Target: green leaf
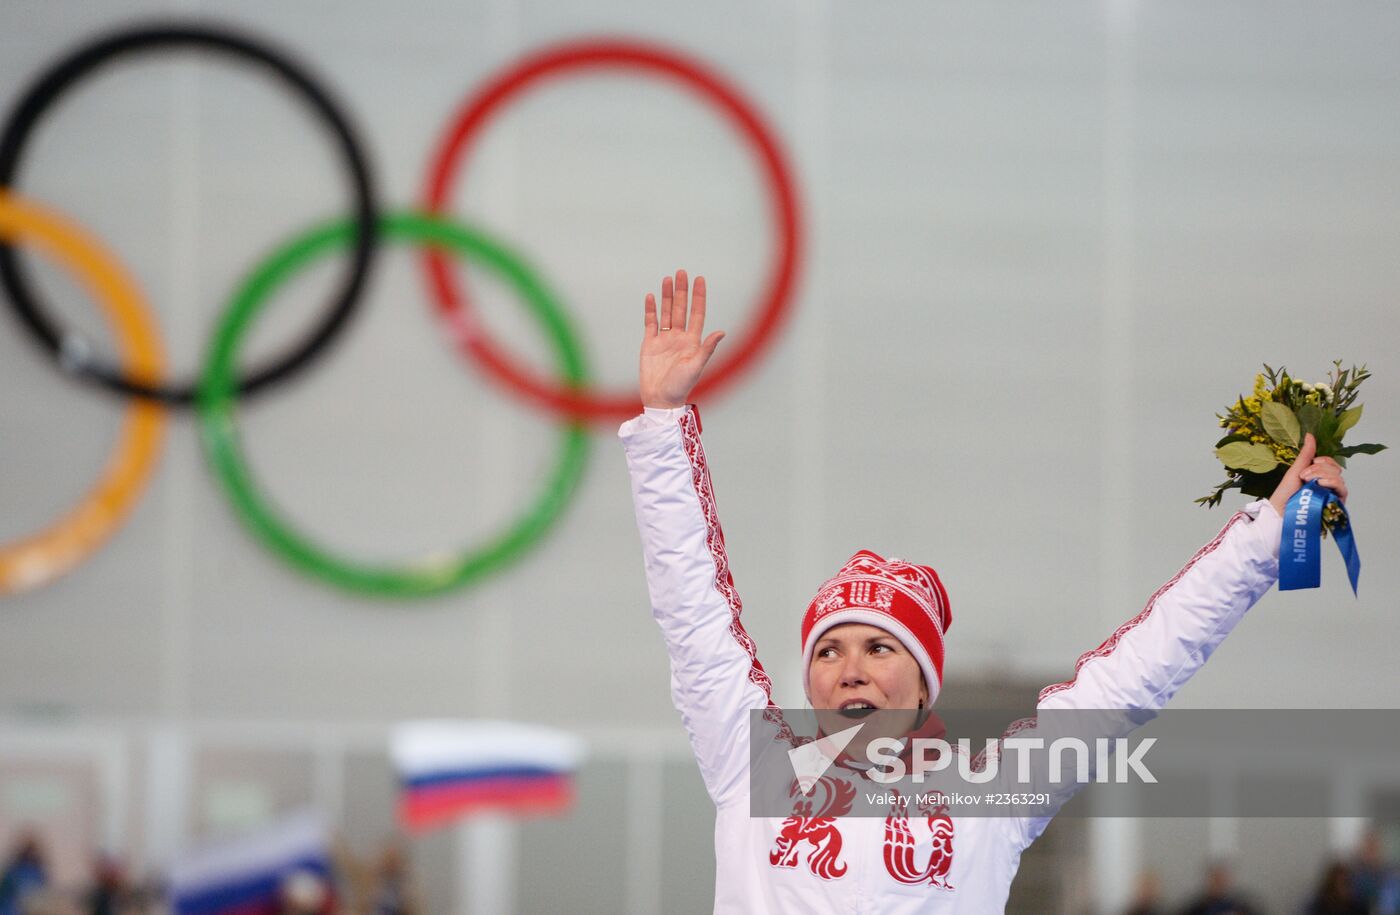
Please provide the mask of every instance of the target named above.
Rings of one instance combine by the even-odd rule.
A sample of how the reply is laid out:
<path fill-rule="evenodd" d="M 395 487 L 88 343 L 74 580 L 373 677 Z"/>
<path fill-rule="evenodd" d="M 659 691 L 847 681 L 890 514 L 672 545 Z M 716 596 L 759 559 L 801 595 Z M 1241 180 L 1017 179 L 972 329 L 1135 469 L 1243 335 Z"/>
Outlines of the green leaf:
<path fill-rule="evenodd" d="M 1299 421 L 1292 410 L 1282 404 L 1271 401 L 1263 402 L 1261 416 L 1264 429 L 1277 443 L 1296 448 L 1300 444 L 1301 433 Z"/>
<path fill-rule="evenodd" d="M 1250 440 L 1248 435 L 1237 433 L 1233 433 L 1223 437 L 1216 443 L 1215 448 L 1219 448 L 1232 442 L 1247 442 Z"/>
<path fill-rule="evenodd" d="M 1308 404 L 1304 403 L 1297 412 L 1297 416 L 1302 432 L 1311 432 L 1315 434 L 1317 427 L 1322 415 L 1322 410 L 1315 404 Z"/>
<path fill-rule="evenodd" d="M 1256 443 L 1233 442 L 1217 448 L 1215 453 L 1227 468 L 1245 470 L 1256 473 L 1264 473 L 1275 467 L 1279 462 L 1271 449 L 1264 444 Z"/>
<path fill-rule="evenodd" d="M 1375 454 L 1387 449 L 1387 445 L 1367 443 L 1357 445 L 1349 446 L 1338 449 L 1337 455 L 1343 457 L 1349 457 L 1359 454 Z"/>
<path fill-rule="evenodd" d="M 1229 479 L 1215 487 L 1213 492 L 1207 496 L 1196 499 L 1195 502 L 1207 508 L 1213 507 L 1221 503 L 1224 494 L 1226 490 L 1240 487 L 1240 483 L 1239 479 L 1232 475 Z"/>
<path fill-rule="evenodd" d="M 1341 437 L 1337 430 L 1341 416 L 1326 410 L 1320 419 L 1315 433 L 1318 456 L 1334 456 L 1337 448 L 1340 444 Z"/>
<path fill-rule="evenodd" d="M 1345 410 L 1339 417 L 1339 423 L 1337 431 L 1337 436 L 1339 440 L 1344 436 L 1347 431 L 1354 427 L 1361 417 L 1362 411 L 1364 405 L 1359 405 L 1353 408 Z"/>

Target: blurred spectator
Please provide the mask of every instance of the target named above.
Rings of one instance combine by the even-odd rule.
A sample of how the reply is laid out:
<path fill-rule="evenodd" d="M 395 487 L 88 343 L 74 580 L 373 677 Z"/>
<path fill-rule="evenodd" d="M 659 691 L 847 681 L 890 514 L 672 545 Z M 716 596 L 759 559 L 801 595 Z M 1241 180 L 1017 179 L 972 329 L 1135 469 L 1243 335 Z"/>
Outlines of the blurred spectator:
<path fill-rule="evenodd" d="M 1224 862 L 1216 861 L 1207 868 L 1205 884 L 1200 895 L 1183 910 L 1183 915 L 1259 915 L 1260 910 L 1249 902 L 1233 888 L 1233 879 L 1230 867 Z"/>
<path fill-rule="evenodd" d="M 402 848 L 396 844 L 391 844 L 385 848 L 375 875 L 371 896 L 370 915 L 419 915 L 422 911 L 409 874 Z"/>
<path fill-rule="evenodd" d="M 1354 873 L 1342 862 L 1333 862 L 1324 869 L 1321 883 L 1305 911 L 1307 915 L 1369 915 L 1370 907 L 1359 899 L 1354 890 Z"/>
<path fill-rule="evenodd" d="M 1382 838 L 1379 830 L 1371 829 L 1366 832 L 1351 867 L 1352 876 L 1351 883 L 1355 897 L 1377 915 L 1395 915 L 1400 909 L 1400 874 L 1396 868 L 1388 866 L 1385 859 Z"/>
<path fill-rule="evenodd" d="M 1374 904 L 1379 893 L 1386 874 L 1381 837 L 1377 830 L 1372 829 L 1367 831 L 1363 838 L 1351 868 L 1353 890 L 1358 899 L 1368 905 Z"/>
<path fill-rule="evenodd" d="M 136 903 L 135 896 L 128 883 L 124 869 L 116 859 L 108 856 L 102 856 L 97 861 L 94 885 L 87 895 L 84 908 L 87 915 L 120 915 L 131 910 Z"/>
<path fill-rule="evenodd" d="M 1139 874 L 1135 888 L 1133 901 L 1124 915 L 1164 915 L 1165 911 L 1161 899 L 1160 879 L 1155 871 L 1148 870 Z"/>
<path fill-rule="evenodd" d="M 24 911 L 24 902 L 26 898 L 42 890 L 47 882 L 47 874 L 42 851 L 37 836 L 29 832 L 20 834 L 16 851 L 0 876 L 0 915 L 21 915 Z"/>

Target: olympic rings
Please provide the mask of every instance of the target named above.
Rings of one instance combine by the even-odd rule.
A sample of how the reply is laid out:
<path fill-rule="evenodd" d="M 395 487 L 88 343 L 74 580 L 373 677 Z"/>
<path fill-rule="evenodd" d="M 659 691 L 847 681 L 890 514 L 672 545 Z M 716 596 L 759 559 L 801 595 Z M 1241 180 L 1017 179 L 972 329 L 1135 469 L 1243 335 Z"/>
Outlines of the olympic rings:
<path fill-rule="evenodd" d="M 273 254 L 255 270 L 234 297 L 215 335 L 200 390 L 199 404 L 206 447 L 212 467 L 245 524 L 262 542 L 292 565 L 343 588 L 381 596 L 410 597 L 438 594 L 488 573 L 516 558 L 539 537 L 562 509 L 581 477 L 587 446 L 587 431 L 580 422 L 570 423 L 563 437 L 559 456 L 544 493 L 517 522 L 485 545 L 455 558 L 425 560 L 399 567 L 367 567 L 333 556 L 278 519 L 257 490 L 243 460 L 234 423 L 234 360 L 245 334 L 274 291 L 298 270 L 351 239 L 352 226 L 344 221 L 316 227 Z M 585 367 L 571 331 L 552 295 L 540 284 L 517 257 L 479 233 L 444 221 L 405 212 L 382 217 L 378 230 L 390 239 L 450 248 L 459 254 L 478 259 L 517 288 L 547 331 L 568 385 L 579 386 L 585 382 Z"/>
<path fill-rule="evenodd" d="M 88 43 L 53 64 L 27 89 L 0 133 L 0 188 L 14 185 L 26 141 L 52 105 L 80 79 L 119 57 L 179 47 L 215 52 L 261 65 L 302 98 L 334 139 L 347 170 L 354 199 L 356 238 L 350 265 L 323 320 L 308 337 L 238 383 L 238 392 L 251 395 L 301 370 L 328 345 L 352 313 L 368 275 L 375 239 L 376 208 L 366 157 L 348 119 L 331 97 L 291 56 L 247 35 L 207 24 L 159 23 L 125 29 Z M 73 367 L 79 377 L 124 393 L 158 399 L 174 406 L 191 406 L 195 395 L 192 384 L 161 386 L 126 373 L 120 368 L 74 359 L 79 351 L 51 318 L 9 245 L 0 244 L 0 280 L 23 323 L 55 360 Z"/>
<path fill-rule="evenodd" d="M 75 566 L 97 549 L 115 530 L 133 508 L 156 463 L 164 435 L 165 412 L 159 405 L 146 401 L 134 401 L 127 407 L 117 442 L 97 483 L 67 515 L 40 533 L 9 544 L 0 544 L 0 593 L 10 593 L 46 584 Z M 135 377 L 150 385 L 158 382 L 165 369 L 163 350 L 148 309 L 130 276 L 100 244 L 56 214 L 0 190 L 0 239 L 8 241 L 28 238 L 76 274 L 103 309 L 117 337 L 122 357 Z"/>
<path fill-rule="evenodd" d="M 477 232 L 442 219 L 456 173 L 474 141 L 505 103 L 540 82 L 579 70 L 624 70 L 662 77 L 698 94 L 741 132 L 762 167 L 777 237 L 776 253 L 754 318 L 727 359 L 718 360 L 695 391 L 697 398 L 729 384 L 752 366 L 786 316 L 800 258 L 802 234 L 792 177 L 776 141 L 756 110 L 730 85 L 703 65 L 668 49 L 621 40 L 570 43 L 532 54 L 493 78 L 464 105 L 433 159 L 425 196 L 431 213 L 379 216 L 365 155 L 347 119 L 324 89 L 283 52 L 235 31 L 196 22 L 159 22 L 123 29 L 90 41 L 51 65 L 27 88 L 0 131 L 0 283 L 29 334 L 78 379 L 140 398 L 129 406 L 117 445 L 102 478 L 81 504 L 58 524 L 37 536 L 0 548 L 0 593 L 48 581 L 80 562 L 128 515 L 157 458 L 166 419 L 161 404 L 198 407 L 206 455 L 242 521 L 256 537 L 294 567 L 344 588 L 378 596 L 407 597 L 442 593 L 496 570 L 520 556 L 559 515 L 581 478 L 587 443 L 586 420 L 621 417 L 640 411 L 636 397 L 589 393 L 580 349 L 552 294 L 509 252 Z M 45 114 L 76 82 L 119 57 L 176 48 L 218 53 L 265 68 L 299 95 L 337 143 L 354 196 L 353 217 L 317 226 L 265 260 L 235 293 L 220 321 L 198 384 L 164 384 L 164 357 L 149 314 L 130 279 L 96 243 L 42 209 L 9 195 L 27 142 Z M 460 348 L 503 382 L 564 416 L 559 453 L 543 492 L 507 529 L 455 557 L 390 566 L 364 566 L 321 549 L 276 515 L 259 494 L 241 453 L 235 421 L 239 397 L 265 389 L 307 366 L 345 325 L 358 302 L 381 234 L 393 241 L 421 244 L 432 293 Z M 242 340 L 271 295 L 297 271 L 336 249 L 352 248 L 347 269 L 322 321 L 307 338 L 242 378 L 234 365 Z M 465 295 L 456 288 L 444 249 L 481 261 L 517 288 L 547 331 L 559 361 L 559 380 L 530 374 L 489 341 Z M 29 238 L 56 256 L 94 292 L 119 337 L 117 365 L 101 364 L 82 354 L 81 342 L 55 323 L 32 287 L 12 243 Z"/>
<path fill-rule="evenodd" d="M 652 45 L 621 41 L 592 41 L 566 44 L 534 53 L 494 77 L 462 106 L 432 159 L 424 204 L 426 211 L 439 216 L 446 208 L 457 172 L 476 139 L 502 106 L 539 82 L 571 71 L 615 69 L 645 72 L 672 80 L 695 92 L 726 116 L 743 134 L 761 162 L 769 190 L 772 213 L 778 229 L 778 250 L 755 322 L 732 348 L 732 354 L 713 363 L 692 393 L 697 400 L 737 379 L 767 346 L 787 312 L 799 262 L 801 239 L 799 209 L 791 175 L 778 145 L 754 108 L 716 73 L 678 53 Z M 497 379 L 538 403 L 568 416 L 595 419 L 623 419 L 640 411 L 642 405 L 636 395 L 599 395 L 571 390 L 535 376 L 492 342 L 443 254 L 429 249 L 423 259 L 440 313 L 448 320 L 463 351 Z"/>

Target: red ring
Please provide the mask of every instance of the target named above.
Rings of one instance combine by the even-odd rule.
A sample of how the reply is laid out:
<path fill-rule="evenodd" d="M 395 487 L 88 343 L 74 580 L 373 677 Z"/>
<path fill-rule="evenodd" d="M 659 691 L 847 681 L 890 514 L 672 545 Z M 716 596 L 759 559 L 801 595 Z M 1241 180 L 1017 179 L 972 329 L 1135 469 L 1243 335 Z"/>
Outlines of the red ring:
<path fill-rule="evenodd" d="M 801 235 L 798 207 L 792 176 L 772 134 L 753 107 L 717 75 L 700 64 L 658 46 L 618 40 L 590 40 L 547 48 L 527 56 L 490 80 L 462 106 L 432 160 L 424 208 L 433 215 L 442 215 L 459 168 L 472 144 L 503 105 L 539 81 L 574 70 L 601 69 L 641 70 L 672 79 L 699 94 L 737 126 L 761 161 L 770 193 L 771 208 L 778 230 L 778 254 L 761 295 L 759 312 L 728 354 L 709 367 L 691 395 L 696 401 L 736 380 L 771 342 L 773 335 L 788 311 L 799 259 Z M 538 403 L 577 419 L 623 419 L 641 411 L 638 395 L 601 395 L 561 386 L 524 368 L 515 358 L 492 343 L 464 288 L 456 283 L 453 267 L 442 252 L 428 249 L 424 262 L 437 306 L 463 352 L 481 364 L 489 374 Z"/>

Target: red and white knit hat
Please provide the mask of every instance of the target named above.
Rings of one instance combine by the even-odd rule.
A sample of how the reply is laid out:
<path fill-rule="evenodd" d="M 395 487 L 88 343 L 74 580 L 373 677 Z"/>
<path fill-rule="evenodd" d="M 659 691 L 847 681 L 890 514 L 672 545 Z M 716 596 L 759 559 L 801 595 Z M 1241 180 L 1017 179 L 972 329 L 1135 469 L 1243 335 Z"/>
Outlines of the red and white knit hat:
<path fill-rule="evenodd" d="M 847 623 L 863 623 L 884 629 L 899 640 L 918 662 L 928 689 L 930 707 L 940 691 L 944 659 L 944 636 L 952 620 L 947 594 L 934 569 L 905 562 L 897 558 L 885 559 L 867 549 L 854 554 L 834 577 L 824 583 L 806 610 L 802 624 L 803 668 L 804 688 L 810 700 L 810 667 L 815 645 L 824 633 L 836 626 Z"/>

